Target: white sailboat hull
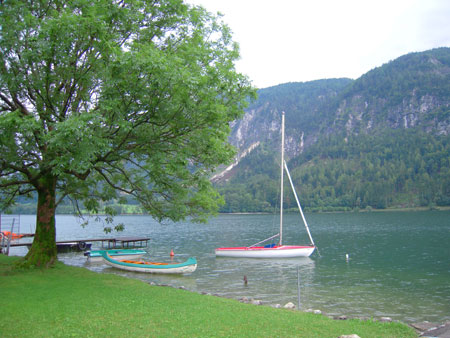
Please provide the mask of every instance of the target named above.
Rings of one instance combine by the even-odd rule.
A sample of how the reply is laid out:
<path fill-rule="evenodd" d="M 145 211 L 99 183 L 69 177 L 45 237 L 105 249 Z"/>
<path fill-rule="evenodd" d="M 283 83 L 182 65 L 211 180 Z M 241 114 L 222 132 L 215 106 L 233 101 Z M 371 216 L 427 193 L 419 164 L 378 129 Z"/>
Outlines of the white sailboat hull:
<path fill-rule="evenodd" d="M 304 257 L 308 257 L 312 254 L 315 249 L 315 246 L 301 246 L 284 245 L 280 246 L 276 246 L 271 248 L 261 247 L 237 247 L 219 248 L 215 249 L 215 253 L 217 257 L 225 257 L 248 258 L 285 258 Z"/>

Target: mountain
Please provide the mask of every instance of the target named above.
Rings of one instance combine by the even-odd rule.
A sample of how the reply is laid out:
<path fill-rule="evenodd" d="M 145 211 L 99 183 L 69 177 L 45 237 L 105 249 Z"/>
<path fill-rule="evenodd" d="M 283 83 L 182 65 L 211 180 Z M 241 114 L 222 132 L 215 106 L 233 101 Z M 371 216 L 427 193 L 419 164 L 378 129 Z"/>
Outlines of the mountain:
<path fill-rule="evenodd" d="M 316 135 L 320 128 L 320 117 L 325 106 L 354 81 L 350 79 L 328 79 L 301 83 L 290 83 L 259 90 L 258 95 L 258 100 L 248 108 L 244 117 L 234 125 L 230 139 L 231 143 L 240 149 L 245 149 L 257 142 L 278 139 L 280 135 L 281 111 L 286 111 L 286 121 L 287 153 L 294 154 L 300 152 L 305 143 L 310 144 L 315 142 Z M 307 131 L 307 136 L 302 145 L 293 138 Z"/>
<path fill-rule="evenodd" d="M 367 208 L 378 208 L 450 205 L 450 148 L 450 48 L 439 48 L 423 52 L 408 54 L 372 70 L 355 80 L 347 79 L 330 79 L 299 83 L 289 83 L 259 90 L 259 97 L 247 110 L 242 120 L 236 121 L 232 127 L 230 142 L 238 148 L 238 156 L 234 164 L 216 175 L 213 180 L 225 198 L 224 212 L 247 211 L 268 211 L 276 207 L 278 177 L 281 110 L 286 112 L 286 151 L 292 176 L 302 196 L 304 207 L 311 210 L 345 210 Z M 293 207 L 293 198 L 288 196 L 286 206 Z"/>
<path fill-rule="evenodd" d="M 329 107 L 334 119 L 332 126 L 334 130 L 345 128 L 349 133 L 368 132 L 374 132 L 386 129 L 411 128 L 416 128 L 435 134 L 446 134 L 450 133 L 449 116 L 450 88 L 450 48 L 440 48 L 424 52 L 408 54 L 363 75 L 344 90 L 336 101 L 332 102 Z"/>

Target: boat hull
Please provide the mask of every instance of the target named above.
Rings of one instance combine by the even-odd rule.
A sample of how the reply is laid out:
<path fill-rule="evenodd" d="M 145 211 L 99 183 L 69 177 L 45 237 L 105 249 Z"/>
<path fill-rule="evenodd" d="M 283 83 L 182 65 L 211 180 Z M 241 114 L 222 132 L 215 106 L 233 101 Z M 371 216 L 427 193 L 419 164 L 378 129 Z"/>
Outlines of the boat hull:
<path fill-rule="evenodd" d="M 91 243 L 81 242 L 70 242 L 68 243 L 58 243 L 56 244 L 58 253 L 80 252 L 83 252 L 87 250 L 90 250 L 91 246 Z"/>
<path fill-rule="evenodd" d="M 193 257 L 182 263 L 166 263 L 144 262 L 121 260 L 116 260 L 112 258 L 106 253 L 102 253 L 102 257 L 105 263 L 115 268 L 127 271 L 140 272 L 144 273 L 167 274 L 178 274 L 191 273 L 195 271 L 197 267 L 197 260 Z"/>
<path fill-rule="evenodd" d="M 131 260 L 137 260 L 141 258 L 147 252 L 143 250 L 133 249 L 115 249 L 113 250 L 93 250 L 89 251 L 84 254 L 90 262 L 103 262 L 102 252 L 105 251 L 114 259 Z"/>
<path fill-rule="evenodd" d="M 312 254 L 315 249 L 315 246 L 301 246 L 281 245 L 283 246 L 265 247 L 237 247 L 219 248 L 215 249 L 215 253 L 217 257 L 227 257 L 250 258 L 285 258 L 304 257 L 308 257 Z"/>

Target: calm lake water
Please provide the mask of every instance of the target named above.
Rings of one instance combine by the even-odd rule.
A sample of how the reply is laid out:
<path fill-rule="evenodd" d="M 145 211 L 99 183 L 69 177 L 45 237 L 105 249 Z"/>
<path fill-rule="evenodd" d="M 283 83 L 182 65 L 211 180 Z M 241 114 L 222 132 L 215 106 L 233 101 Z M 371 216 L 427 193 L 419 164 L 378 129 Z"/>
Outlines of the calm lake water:
<path fill-rule="evenodd" d="M 259 299 L 268 304 L 284 304 L 291 301 L 297 305 L 297 268 L 300 272 L 301 309 L 319 309 L 326 314 L 365 317 L 387 316 L 406 322 L 430 321 L 443 322 L 450 319 L 450 211 L 431 211 L 423 212 L 306 214 L 313 237 L 321 254 L 314 253 L 311 258 L 269 259 L 248 259 L 216 258 L 213 251 L 215 247 L 251 245 L 278 232 L 278 217 L 271 215 L 221 215 L 210 220 L 208 224 L 195 224 L 187 222 L 160 224 L 147 216 L 119 216 L 116 221 L 125 223 L 126 231 L 116 236 L 149 236 L 151 240 L 145 258 L 170 262 L 169 252 L 174 249 L 176 262 L 191 256 L 197 257 L 199 264 L 197 271 L 189 275 L 179 276 L 166 276 L 123 272 L 99 263 L 88 263 L 81 253 L 60 254 L 59 258 L 67 264 L 81 266 L 102 273 L 113 273 L 159 284 L 168 284 L 176 287 L 183 286 L 189 290 L 197 292 L 206 292 L 236 299 L 244 297 Z M 101 224 L 93 220 L 84 230 L 75 217 L 58 215 L 57 220 L 57 240 L 112 237 L 117 235 L 104 235 Z M 285 218 L 284 244 L 307 244 L 307 236 L 299 215 L 289 213 Z M 21 232 L 34 231 L 34 216 L 21 216 Z M 23 255 L 27 252 L 25 248 L 13 248 L 10 254 Z M 246 287 L 242 281 L 245 274 L 249 280 Z"/>

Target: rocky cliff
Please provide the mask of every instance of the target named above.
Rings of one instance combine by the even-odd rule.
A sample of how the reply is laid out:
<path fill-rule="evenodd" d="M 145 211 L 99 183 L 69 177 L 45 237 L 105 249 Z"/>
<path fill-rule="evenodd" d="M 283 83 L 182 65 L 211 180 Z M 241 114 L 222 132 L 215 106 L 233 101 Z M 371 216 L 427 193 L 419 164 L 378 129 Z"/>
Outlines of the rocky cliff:
<path fill-rule="evenodd" d="M 296 156 L 324 135 L 346 132 L 347 134 L 376 133 L 386 129 L 399 129 L 418 128 L 430 133 L 446 135 L 450 134 L 450 48 L 440 48 L 424 52 L 408 54 L 368 72 L 356 80 L 346 79 L 331 79 L 314 81 L 303 83 L 289 83 L 259 90 L 259 99 L 251 105 L 242 119 L 233 124 L 230 142 L 242 152 L 257 142 L 272 142 L 279 139 L 281 110 L 286 112 L 286 149 L 289 156 Z"/>

